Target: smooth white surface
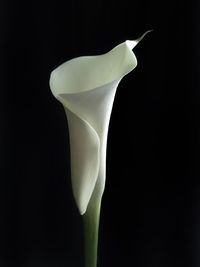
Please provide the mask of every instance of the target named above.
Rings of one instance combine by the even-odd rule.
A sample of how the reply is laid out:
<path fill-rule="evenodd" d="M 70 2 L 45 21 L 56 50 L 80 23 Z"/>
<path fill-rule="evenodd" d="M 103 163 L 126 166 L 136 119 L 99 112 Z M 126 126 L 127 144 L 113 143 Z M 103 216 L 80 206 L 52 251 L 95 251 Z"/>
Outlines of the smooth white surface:
<path fill-rule="evenodd" d="M 79 57 L 68 61 L 57 68 L 51 73 L 50 82 L 50 87 L 53 94 L 64 106 L 68 121 L 70 137 L 71 163 L 72 188 L 76 203 L 81 214 L 85 213 L 89 202 L 92 196 L 92 201 L 100 201 L 105 187 L 106 159 L 106 152 L 107 136 L 110 117 L 117 86 L 122 78 L 137 66 L 137 60 L 132 50 L 139 41 L 144 37 L 145 33 L 142 37 L 134 41 L 129 40 L 120 44 L 107 53 L 99 56 L 93 56 Z"/>

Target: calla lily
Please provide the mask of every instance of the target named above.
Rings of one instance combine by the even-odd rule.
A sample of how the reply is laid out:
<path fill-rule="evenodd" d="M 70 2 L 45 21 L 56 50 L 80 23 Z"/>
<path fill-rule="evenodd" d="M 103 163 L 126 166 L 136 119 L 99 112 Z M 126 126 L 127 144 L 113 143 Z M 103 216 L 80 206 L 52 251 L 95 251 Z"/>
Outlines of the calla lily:
<path fill-rule="evenodd" d="M 73 194 L 80 214 L 88 214 L 89 226 L 92 220 L 90 215 L 96 213 L 96 218 L 99 217 L 100 204 L 105 185 L 106 169 L 106 151 L 109 122 L 115 95 L 118 85 L 122 78 L 136 67 L 137 60 L 132 50 L 143 37 L 146 33 L 137 40 L 128 40 L 120 44 L 107 53 L 102 55 L 77 57 L 62 64 L 51 73 L 50 82 L 50 87 L 53 94 L 63 105 L 67 116 L 69 129 L 70 141 L 71 165 L 71 174 Z M 98 227 L 98 218 L 94 230 L 97 237 Z M 89 265 L 94 267 L 94 262 Z"/>

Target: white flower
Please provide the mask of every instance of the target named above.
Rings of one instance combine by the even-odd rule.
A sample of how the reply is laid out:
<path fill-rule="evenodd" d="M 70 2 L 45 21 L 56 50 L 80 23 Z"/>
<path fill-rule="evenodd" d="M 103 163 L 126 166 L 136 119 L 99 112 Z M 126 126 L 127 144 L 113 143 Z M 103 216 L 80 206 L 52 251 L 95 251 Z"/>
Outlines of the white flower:
<path fill-rule="evenodd" d="M 137 60 L 132 50 L 143 37 L 146 33 L 142 37 L 133 41 L 128 40 L 120 44 L 104 55 L 79 57 L 68 61 L 57 68 L 51 73 L 50 82 L 50 87 L 54 96 L 63 104 L 68 120 L 70 139 L 71 161 L 71 167 L 72 187 L 75 200 L 81 215 L 86 212 L 88 205 L 91 201 L 96 205 L 100 204 L 105 185 L 106 167 L 106 152 L 107 138 L 110 116 L 117 87 L 121 79 L 127 74 L 135 68 L 137 64 Z"/>

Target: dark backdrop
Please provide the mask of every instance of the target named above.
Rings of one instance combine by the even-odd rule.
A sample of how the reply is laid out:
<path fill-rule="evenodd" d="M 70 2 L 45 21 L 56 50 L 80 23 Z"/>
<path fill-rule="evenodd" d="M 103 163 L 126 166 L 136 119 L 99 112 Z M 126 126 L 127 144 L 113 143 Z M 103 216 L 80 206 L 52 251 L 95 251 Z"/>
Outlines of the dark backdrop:
<path fill-rule="evenodd" d="M 108 140 L 107 175 L 107 183 L 102 205 L 99 250 L 99 267 L 120 267 L 124 266 L 145 267 L 162 267 L 185 266 L 196 267 L 200 265 L 200 102 L 199 80 L 200 14 L 200 5 L 198 0 L 185 1 L 167 0 L 169 1 L 127 0 L 120 1 L 108 0 L 65 0 L 47 1 L 31 0 L 27 1 L 1 0 L 0 5 L 0 172 L 0 266 L 56 266 L 83 267 L 83 245 L 82 222 L 74 202 L 71 190 L 68 133 L 66 117 L 62 106 L 52 95 L 48 86 L 50 72 L 60 64 L 76 56 L 100 54 L 106 52 L 123 40 L 136 38 L 149 29 L 155 29 L 134 50 L 138 60 L 138 67 L 120 82 L 113 109 Z"/>

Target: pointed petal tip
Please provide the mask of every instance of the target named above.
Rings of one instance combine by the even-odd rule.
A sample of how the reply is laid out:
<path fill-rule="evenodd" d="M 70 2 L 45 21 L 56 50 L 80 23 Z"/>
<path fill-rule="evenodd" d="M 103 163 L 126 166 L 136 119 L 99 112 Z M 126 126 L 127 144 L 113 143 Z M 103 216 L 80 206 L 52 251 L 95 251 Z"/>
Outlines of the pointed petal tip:
<path fill-rule="evenodd" d="M 141 41 L 147 34 L 153 31 L 153 29 L 146 31 L 143 35 L 136 40 L 137 42 L 137 43 Z"/>
<path fill-rule="evenodd" d="M 126 43 L 131 50 L 144 38 L 147 34 L 153 31 L 153 29 L 146 31 L 144 34 L 135 40 L 127 40 Z"/>

